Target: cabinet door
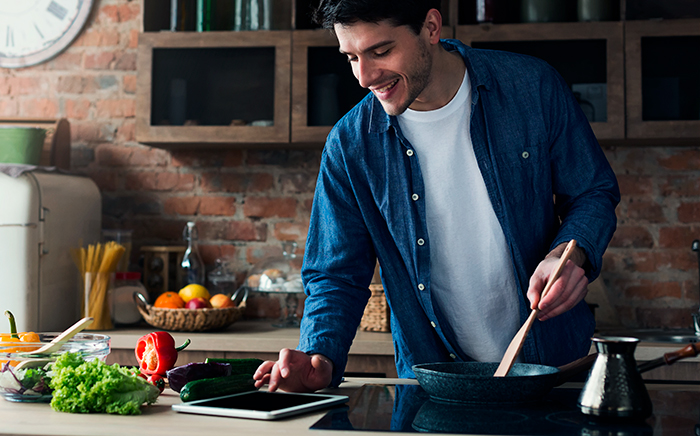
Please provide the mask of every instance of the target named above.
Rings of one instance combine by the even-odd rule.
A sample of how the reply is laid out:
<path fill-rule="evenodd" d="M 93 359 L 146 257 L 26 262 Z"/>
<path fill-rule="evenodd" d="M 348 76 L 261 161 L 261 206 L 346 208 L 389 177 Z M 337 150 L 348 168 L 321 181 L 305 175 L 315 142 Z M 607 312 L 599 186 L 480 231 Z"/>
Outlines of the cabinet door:
<path fill-rule="evenodd" d="M 369 92 L 362 88 L 354 76 L 345 56 L 338 51 L 338 40 L 327 30 L 319 29 L 317 30 L 298 30 L 293 33 L 292 66 L 292 111 L 291 115 L 292 131 L 292 142 L 299 143 L 324 142 L 333 125 Z"/>
<path fill-rule="evenodd" d="M 688 20 L 628 21 L 625 25 L 626 85 L 627 89 L 627 138 L 700 138 L 700 20 L 696 19 Z"/>
<path fill-rule="evenodd" d="M 475 48 L 503 50 L 535 56 L 545 60 L 559 72 L 575 93 L 590 122 L 595 135 L 599 140 L 624 138 L 625 131 L 624 120 L 624 72 L 623 49 L 623 24 L 619 22 L 595 22 L 585 23 L 548 23 L 457 26 L 456 38 Z"/>
<path fill-rule="evenodd" d="M 339 53 L 339 45 L 336 37 L 327 30 L 317 29 L 315 30 L 298 30 L 293 32 L 292 55 L 292 109 L 291 113 L 292 133 L 292 142 L 298 144 L 324 142 L 333 125 L 356 104 L 370 92 L 361 87 L 354 76 L 345 56 Z M 441 38 L 453 38 L 453 27 L 443 27 Z"/>
<path fill-rule="evenodd" d="M 256 31 L 252 32 L 165 32 L 140 34 L 139 41 L 136 138 L 139 142 L 165 148 L 176 148 L 193 144 L 206 145 L 278 143 L 288 142 L 290 137 L 289 122 L 291 42 L 291 31 Z"/>

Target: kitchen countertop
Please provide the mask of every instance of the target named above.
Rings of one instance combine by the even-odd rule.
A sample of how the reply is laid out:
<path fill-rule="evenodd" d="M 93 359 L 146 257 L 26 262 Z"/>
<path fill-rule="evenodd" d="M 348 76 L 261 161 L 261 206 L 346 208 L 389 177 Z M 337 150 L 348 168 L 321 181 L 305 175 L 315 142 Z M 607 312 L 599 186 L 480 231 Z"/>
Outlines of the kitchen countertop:
<path fill-rule="evenodd" d="M 0 433 L 22 435 L 59 435 L 76 436 L 100 434 L 102 436 L 160 436 L 224 435 L 233 433 L 243 435 L 272 436 L 277 435 L 292 436 L 309 434 L 309 428 L 325 414 L 326 410 L 276 421 L 265 421 L 196 415 L 173 412 L 171 405 L 180 403 L 179 395 L 168 388 L 159 398 L 156 404 L 142 408 L 142 415 L 126 416 L 103 414 L 76 414 L 56 412 L 51 409 L 49 404 L 15 403 L 0 399 Z M 349 396 L 365 382 L 372 382 L 372 379 L 352 379 L 337 388 L 323 391 Z M 313 430 L 313 435 L 328 435 L 340 436 L 352 432 L 322 431 Z M 381 383 L 396 383 L 398 379 L 381 379 Z M 415 380 L 409 380 L 405 383 L 415 384 Z"/>
<path fill-rule="evenodd" d="M 170 406 L 180 402 L 179 395 L 168 389 L 160 397 L 156 404 L 142 408 L 142 415 L 132 416 L 124 416 L 104 414 L 75 414 L 56 412 L 51 409 L 49 404 L 13 403 L 0 399 L 0 433 L 20 435 L 75 435 L 134 436 L 191 436 L 195 434 L 217 435 L 230 434 L 269 436 L 298 436 L 303 435 L 332 436 L 356 436 L 369 433 L 363 431 L 308 429 L 326 414 L 327 410 L 320 411 L 276 421 L 266 421 L 186 414 L 174 412 Z M 365 383 L 397 384 L 416 384 L 415 380 L 350 378 L 337 389 L 328 389 L 323 392 L 346 395 L 350 396 Z M 679 391 L 700 391 L 700 385 L 676 385 L 647 385 L 648 390 Z M 697 423 L 697 415 L 688 422 L 684 422 L 684 426 L 691 426 Z M 580 388 L 580 384 L 569 384 L 562 386 Z M 407 434 L 393 432 L 390 434 Z"/>

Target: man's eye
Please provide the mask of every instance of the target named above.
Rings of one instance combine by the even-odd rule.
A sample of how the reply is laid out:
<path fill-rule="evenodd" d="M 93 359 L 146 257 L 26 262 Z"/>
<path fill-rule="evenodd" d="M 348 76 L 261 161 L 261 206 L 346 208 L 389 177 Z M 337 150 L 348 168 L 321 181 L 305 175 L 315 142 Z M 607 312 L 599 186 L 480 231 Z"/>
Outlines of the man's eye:
<path fill-rule="evenodd" d="M 348 56 L 347 59 L 347 60 L 350 64 L 350 62 L 355 62 L 357 59 L 357 57 Z"/>
<path fill-rule="evenodd" d="M 390 49 L 387 49 L 387 50 L 379 52 L 375 52 L 375 56 L 378 57 L 382 57 L 388 55 L 390 51 Z"/>

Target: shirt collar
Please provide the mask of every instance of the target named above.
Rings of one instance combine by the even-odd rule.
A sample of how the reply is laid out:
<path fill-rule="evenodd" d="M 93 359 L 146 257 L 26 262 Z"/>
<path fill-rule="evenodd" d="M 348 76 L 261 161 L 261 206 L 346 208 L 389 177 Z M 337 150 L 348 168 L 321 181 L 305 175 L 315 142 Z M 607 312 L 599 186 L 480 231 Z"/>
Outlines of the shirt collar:
<path fill-rule="evenodd" d="M 472 104 L 476 103 L 478 96 L 478 90 L 480 86 L 487 90 L 491 89 L 491 76 L 478 55 L 469 47 L 458 40 L 450 39 L 445 39 L 440 42 L 447 51 L 458 51 L 463 58 L 467 68 L 472 91 Z M 370 124 L 368 129 L 368 133 L 376 132 L 381 133 L 385 132 L 392 126 L 396 128 L 398 126 L 398 122 L 395 116 L 389 116 L 384 110 L 379 100 L 372 93 L 370 105 Z"/>

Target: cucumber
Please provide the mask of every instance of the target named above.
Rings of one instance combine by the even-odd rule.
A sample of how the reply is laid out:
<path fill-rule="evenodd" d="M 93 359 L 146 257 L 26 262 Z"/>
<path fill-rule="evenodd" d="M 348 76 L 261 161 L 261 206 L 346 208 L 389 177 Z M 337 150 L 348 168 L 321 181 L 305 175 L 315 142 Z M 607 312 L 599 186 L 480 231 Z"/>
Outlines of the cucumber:
<path fill-rule="evenodd" d="M 255 358 L 242 358 L 236 359 L 214 358 L 206 358 L 205 363 L 228 363 L 231 367 L 231 374 L 253 374 L 257 369 L 263 362 L 263 360 Z"/>
<path fill-rule="evenodd" d="M 257 390 L 254 384 L 255 382 L 250 374 L 238 374 L 234 375 L 196 380 L 187 383 L 180 391 L 180 397 L 183 402 L 187 402 L 251 391 Z"/>

